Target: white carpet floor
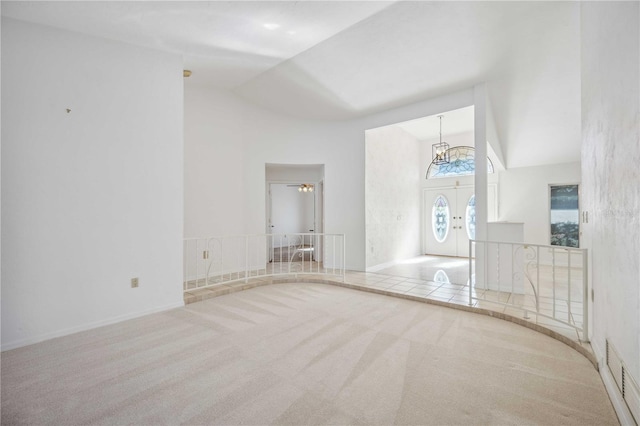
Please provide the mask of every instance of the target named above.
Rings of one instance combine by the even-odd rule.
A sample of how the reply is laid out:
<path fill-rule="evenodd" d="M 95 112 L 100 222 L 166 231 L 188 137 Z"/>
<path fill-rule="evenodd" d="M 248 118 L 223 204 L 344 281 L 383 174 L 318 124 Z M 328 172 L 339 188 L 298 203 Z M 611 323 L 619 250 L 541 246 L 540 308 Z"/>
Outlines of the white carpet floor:
<path fill-rule="evenodd" d="M 168 311 L 2 353 L 2 424 L 150 424 L 292 425 L 377 424 L 491 425 L 522 424 L 558 425 L 563 424 L 598 425 L 619 424 L 599 376 L 588 360 L 564 344 L 527 328 L 486 316 L 324 284 L 274 284 L 219 297 Z"/>

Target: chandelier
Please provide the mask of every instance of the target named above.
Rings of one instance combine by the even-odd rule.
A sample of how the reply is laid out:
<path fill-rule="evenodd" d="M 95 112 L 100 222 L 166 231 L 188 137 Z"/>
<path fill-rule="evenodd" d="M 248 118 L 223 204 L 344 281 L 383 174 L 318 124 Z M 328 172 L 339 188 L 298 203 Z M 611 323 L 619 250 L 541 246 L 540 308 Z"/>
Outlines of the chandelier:
<path fill-rule="evenodd" d="M 442 121 L 443 115 L 439 115 L 440 123 L 440 142 L 432 145 L 433 160 L 433 164 L 440 165 L 449 163 L 449 144 L 442 141 Z"/>

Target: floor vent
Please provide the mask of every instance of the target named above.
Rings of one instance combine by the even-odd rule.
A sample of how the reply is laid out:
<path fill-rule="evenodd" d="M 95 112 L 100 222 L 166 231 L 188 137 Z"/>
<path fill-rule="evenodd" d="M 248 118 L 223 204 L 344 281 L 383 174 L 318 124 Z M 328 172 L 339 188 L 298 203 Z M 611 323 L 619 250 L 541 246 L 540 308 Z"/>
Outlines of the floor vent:
<path fill-rule="evenodd" d="M 625 365 L 618 353 L 608 340 L 606 342 L 606 363 L 621 393 L 622 397 L 626 404 L 637 425 L 640 420 L 640 388 L 631 376 L 627 374 Z"/>

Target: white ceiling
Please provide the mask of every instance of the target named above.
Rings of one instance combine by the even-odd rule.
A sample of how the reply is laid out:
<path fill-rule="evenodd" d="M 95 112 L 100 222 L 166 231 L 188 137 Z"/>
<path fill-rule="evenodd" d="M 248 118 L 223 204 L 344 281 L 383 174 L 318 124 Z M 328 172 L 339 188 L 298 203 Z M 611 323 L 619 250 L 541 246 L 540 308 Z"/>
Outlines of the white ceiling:
<path fill-rule="evenodd" d="M 151 48 L 182 54 L 187 68 L 194 71 L 190 84 L 201 84 L 226 88 L 235 88 L 286 60 L 307 50 L 388 6 L 392 2 L 237 1 L 75 1 L 2 1 L 2 16 L 38 23 Z"/>
<path fill-rule="evenodd" d="M 252 102 L 283 113 L 317 119 L 348 119 L 467 88 L 486 81 L 493 106 L 496 124 L 508 167 L 580 161 L 580 2 L 427 2 L 309 1 L 259 2 L 18 2 L 2 1 L 2 15 L 14 18 L 182 54 L 186 67 L 194 72 L 185 85 L 218 87 L 232 90 Z M 461 133 L 451 125 L 447 133 Z"/>
<path fill-rule="evenodd" d="M 401 128 L 405 131 L 421 141 L 439 139 L 440 135 L 440 120 L 439 116 L 442 116 L 442 132 L 443 140 L 448 136 L 455 134 L 473 132 L 474 128 L 474 106 L 467 107 L 451 111 L 443 112 L 437 115 L 433 115 L 396 124 L 396 126 Z"/>

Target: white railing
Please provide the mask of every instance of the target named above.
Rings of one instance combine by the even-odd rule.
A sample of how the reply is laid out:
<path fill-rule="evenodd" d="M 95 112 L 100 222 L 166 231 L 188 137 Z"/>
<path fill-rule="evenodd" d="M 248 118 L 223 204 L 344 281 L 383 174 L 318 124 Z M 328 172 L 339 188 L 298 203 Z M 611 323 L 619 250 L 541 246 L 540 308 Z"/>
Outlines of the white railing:
<path fill-rule="evenodd" d="M 540 316 L 571 327 L 581 335 L 581 340 L 588 341 L 588 254 L 586 249 L 519 243 L 469 240 L 469 251 L 475 255 L 475 259 L 469 258 L 469 305 L 474 305 L 474 300 L 487 302 L 521 310 L 525 318 L 529 320 L 529 313 L 536 313 L 540 324 Z"/>
<path fill-rule="evenodd" d="M 345 236 L 341 234 L 303 233 L 292 234 L 269 234 L 226 236 L 184 239 L 184 267 L 183 288 L 185 292 L 236 281 L 265 277 L 306 275 L 339 277 L 343 282 L 345 275 Z"/>

